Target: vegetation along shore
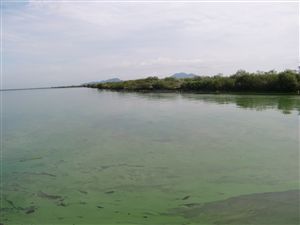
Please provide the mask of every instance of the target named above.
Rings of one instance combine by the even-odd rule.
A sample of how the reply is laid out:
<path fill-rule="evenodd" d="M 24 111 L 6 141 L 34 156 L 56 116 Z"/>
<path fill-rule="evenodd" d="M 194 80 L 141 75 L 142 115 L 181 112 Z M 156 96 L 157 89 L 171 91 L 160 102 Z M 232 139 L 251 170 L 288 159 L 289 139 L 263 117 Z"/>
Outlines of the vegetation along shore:
<path fill-rule="evenodd" d="M 273 71 L 250 73 L 243 70 L 239 70 L 235 74 L 228 76 L 217 75 L 215 76 L 197 76 L 190 78 L 185 78 L 179 79 L 172 77 L 168 77 L 160 79 L 154 76 L 143 79 L 131 80 L 116 82 L 94 83 L 82 85 L 85 87 L 114 90 L 135 91 L 177 91 L 210 92 L 253 92 L 276 93 L 290 93 L 299 94 L 300 90 L 300 76 L 298 72 L 293 70 L 287 70 L 280 72 Z"/>

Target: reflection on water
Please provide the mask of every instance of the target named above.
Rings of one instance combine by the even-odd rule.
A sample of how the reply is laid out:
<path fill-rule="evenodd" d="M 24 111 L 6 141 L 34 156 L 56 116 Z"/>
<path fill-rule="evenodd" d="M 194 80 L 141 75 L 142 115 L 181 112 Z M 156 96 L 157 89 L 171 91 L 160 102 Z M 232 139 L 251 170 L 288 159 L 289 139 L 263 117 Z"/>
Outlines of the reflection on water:
<path fill-rule="evenodd" d="M 300 111 L 300 96 L 292 95 L 253 95 L 221 94 L 207 94 L 185 93 L 157 93 L 137 92 L 133 93 L 123 92 L 116 92 L 120 95 L 132 95 L 143 98 L 149 100 L 176 100 L 181 99 L 195 101 L 199 101 L 215 103 L 222 104 L 234 104 L 242 108 L 260 110 L 258 111 L 269 109 L 276 109 L 280 110 L 283 114 L 290 114 L 294 110 Z M 99 90 L 100 93 L 106 90 Z"/>
<path fill-rule="evenodd" d="M 226 95 L 216 95 L 165 93 L 132 93 L 101 91 L 83 88 L 4 92 L 3 125 L 3 196 L 1 211 L 1 223 L 8 224 L 182 224 L 224 224 L 230 220 L 230 224 L 258 224 L 286 220 L 286 224 L 294 224 L 299 219 L 294 206 L 298 202 L 299 176 L 298 126 L 299 96 Z M 227 204 L 237 204 L 236 207 L 226 207 Z M 270 201 L 262 204 L 260 198 Z M 254 219 L 253 215 L 259 215 L 259 220 Z M 273 210 L 261 210 L 262 206 Z"/>
<path fill-rule="evenodd" d="M 265 96 L 255 95 L 221 95 L 197 96 L 189 96 L 181 95 L 185 98 L 191 98 L 195 100 L 201 100 L 209 102 L 214 102 L 220 104 L 235 104 L 239 107 L 243 108 L 259 110 L 273 109 L 277 109 L 287 114 L 291 113 L 291 111 L 296 110 L 300 111 L 300 96 L 269 96 L 263 95 Z"/>

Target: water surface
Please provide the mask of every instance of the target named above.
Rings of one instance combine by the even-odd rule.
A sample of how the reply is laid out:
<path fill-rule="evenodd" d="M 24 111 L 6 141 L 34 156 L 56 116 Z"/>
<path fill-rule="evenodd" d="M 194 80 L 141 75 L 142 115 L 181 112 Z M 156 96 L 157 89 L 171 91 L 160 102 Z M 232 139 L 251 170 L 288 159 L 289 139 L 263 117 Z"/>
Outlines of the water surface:
<path fill-rule="evenodd" d="M 1 212 L 1 223 L 6 224 L 214 224 L 299 224 L 299 218 L 299 120 L 300 100 L 298 96 L 224 95 L 213 95 L 166 93 L 121 93 L 82 88 L 63 89 L 2 92 L 3 98 L 3 162 L 3 190 Z"/>

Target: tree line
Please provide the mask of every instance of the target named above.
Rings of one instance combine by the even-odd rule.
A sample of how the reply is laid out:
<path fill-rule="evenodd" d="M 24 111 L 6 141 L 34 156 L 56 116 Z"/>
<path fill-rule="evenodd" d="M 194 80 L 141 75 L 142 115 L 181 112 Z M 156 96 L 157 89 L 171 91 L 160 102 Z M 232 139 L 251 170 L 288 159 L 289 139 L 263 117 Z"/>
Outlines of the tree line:
<path fill-rule="evenodd" d="M 178 79 L 171 77 L 160 79 L 157 77 L 148 77 L 144 79 L 131 80 L 119 82 L 89 84 L 83 85 L 86 87 L 115 90 L 140 91 L 164 91 L 162 90 L 171 91 L 184 91 L 207 92 L 274 92 L 295 93 L 299 93 L 300 87 L 300 75 L 295 70 L 287 70 L 280 72 L 273 71 L 249 73 L 249 72 L 242 70 L 238 70 L 235 74 L 228 76 L 217 75 L 213 76 L 198 76 L 191 78 Z"/>

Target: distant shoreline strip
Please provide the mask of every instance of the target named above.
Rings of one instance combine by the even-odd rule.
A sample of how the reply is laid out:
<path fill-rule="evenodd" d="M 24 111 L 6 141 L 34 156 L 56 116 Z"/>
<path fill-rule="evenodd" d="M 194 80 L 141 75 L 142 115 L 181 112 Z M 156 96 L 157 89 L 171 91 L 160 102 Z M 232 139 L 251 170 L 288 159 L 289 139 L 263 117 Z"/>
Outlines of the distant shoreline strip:
<path fill-rule="evenodd" d="M 82 86 L 61 86 L 59 87 L 45 87 L 29 88 L 18 88 L 4 89 L 0 89 L 0 91 L 13 91 L 28 90 L 35 90 L 48 89 L 52 89 L 67 88 L 77 88 Z"/>

